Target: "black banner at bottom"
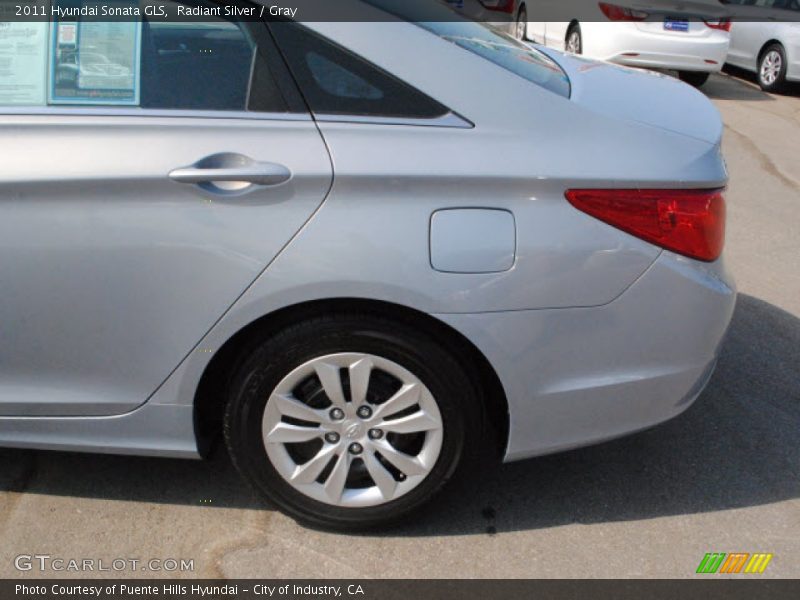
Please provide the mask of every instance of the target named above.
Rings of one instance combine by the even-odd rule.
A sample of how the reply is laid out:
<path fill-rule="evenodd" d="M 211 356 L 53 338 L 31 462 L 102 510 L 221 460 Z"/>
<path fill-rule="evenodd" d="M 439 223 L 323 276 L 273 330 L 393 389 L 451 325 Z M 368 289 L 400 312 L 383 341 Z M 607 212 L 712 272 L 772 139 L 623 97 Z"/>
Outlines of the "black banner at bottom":
<path fill-rule="evenodd" d="M 24 580 L 0 580 L 0 599 L 5 600 L 84 600 L 91 598 L 106 600 L 226 600 L 307 599 L 330 600 L 341 598 L 356 600 L 410 599 L 415 600 L 457 598 L 461 600 L 515 599 L 572 600 L 587 598 L 594 600 L 659 600 L 664 599 L 697 600 L 747 600 L 762 599 L 779 600 L 800 598 L 800 580 L 770 580 L 758 579 L 633 580 L 304 580 L 104 580 L 100 579 Z"/>

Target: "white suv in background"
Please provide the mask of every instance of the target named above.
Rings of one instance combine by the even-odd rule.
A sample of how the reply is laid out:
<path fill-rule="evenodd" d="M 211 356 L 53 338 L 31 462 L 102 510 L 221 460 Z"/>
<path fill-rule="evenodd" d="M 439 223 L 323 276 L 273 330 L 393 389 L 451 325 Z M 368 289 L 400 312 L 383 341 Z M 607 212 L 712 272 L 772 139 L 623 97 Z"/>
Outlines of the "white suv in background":
<path fill-rule="evenodd" d="M 658 9 L 644 9 L 634 7 L 643 5 L 629 0 L 615 0 L 616 3 L 598 2 L 593 9 L 582 2 L 579 13 L 586 19 L 558 22 L 528 22 L 525 34 L 528 39 L 557 49 L 629 66 L 678 71 L 679 78 L 695 86 L 703 85 L 711 73 L 720 71 L 725 61 L 730 41 L 730 21 L 721 16 L 720 4 L 710 4 L 702 9 L 708 16 L 700 19 L 696 13 L 690 13 L 676 2 L 674 10 L 661 3 Z M 540 0 L 543 14 L 547 14 L 545 5 L 558 0 Z M 528 15 L 535 18 L 535 13 L 528 9 Z"/>

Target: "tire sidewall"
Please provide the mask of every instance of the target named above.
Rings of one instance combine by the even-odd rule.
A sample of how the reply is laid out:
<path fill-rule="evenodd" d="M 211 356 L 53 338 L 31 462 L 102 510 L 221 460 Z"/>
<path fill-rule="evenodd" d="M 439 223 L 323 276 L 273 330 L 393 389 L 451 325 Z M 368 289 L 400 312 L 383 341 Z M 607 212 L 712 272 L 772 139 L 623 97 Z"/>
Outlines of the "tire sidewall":
<path fill-rule="evenodd" d="M 679 79 L 685 83 L 696 88 L 702 87 L 709 79 L 711 74 L 707 72 L 689 71 L 679 71 Z"/>
<path fill-rule="evenodd" d="M 450 479 L 464 456 L 465 440 L 470 433 L 478 433 L 475 394 L 460 364 L 427 336 L 391 332 L 380 325 L 358 322 L 338 322 L 313 331 L 302 327 L 266 342 L 242 365 L 234 379 L 231 398 L 226 411 L 226 438 L 234 463 L 250 483 L 282 509 L 304 523 L 336 528 L 367 528 L 396 521 L 423 504 Z M 341 352 L 356 352 L 374 354 L 396 362 L 413 373 L 427 386 L 437 403 L 442 417 L 443 431 L 442 447 L 436 463 L 426 479 L 403 496 L 388 503 L 372 507 L 344 508 L 319 502 L 294 489 L 271 464 L 265 449 L 262 434 L 262 420 L 268 399 L 279 382 L 295 368 L 314 358 Z"/>

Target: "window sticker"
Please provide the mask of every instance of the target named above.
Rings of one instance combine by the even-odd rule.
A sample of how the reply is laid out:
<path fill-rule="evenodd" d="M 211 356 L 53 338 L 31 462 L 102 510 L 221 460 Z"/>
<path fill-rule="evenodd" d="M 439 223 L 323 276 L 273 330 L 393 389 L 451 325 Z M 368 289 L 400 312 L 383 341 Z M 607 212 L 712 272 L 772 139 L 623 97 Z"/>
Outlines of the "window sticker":
<path fill-rule="evenodd" d="M 49 24 L 45 22 L 5 22 L 0 22 L 0 105 L 35 106 L 43 106 L 46 102 L 46 82 Z"/>
<path fill-rule="evenodd" d="M 138 105 L 140 96 L 140 67 L 141 21 L 123 22 L 99 21 L 79 21 L 55 21 L 51 35 L 49 104 L 62 104 Z M 124 0 L 112 3 L 120 8 L 138 6 L 138 2 Z M 90 10 L 102 3 L 90 0 L 81 3 Z M 108 6 L 110 2 L 106 1 L 102 5 Z"/>

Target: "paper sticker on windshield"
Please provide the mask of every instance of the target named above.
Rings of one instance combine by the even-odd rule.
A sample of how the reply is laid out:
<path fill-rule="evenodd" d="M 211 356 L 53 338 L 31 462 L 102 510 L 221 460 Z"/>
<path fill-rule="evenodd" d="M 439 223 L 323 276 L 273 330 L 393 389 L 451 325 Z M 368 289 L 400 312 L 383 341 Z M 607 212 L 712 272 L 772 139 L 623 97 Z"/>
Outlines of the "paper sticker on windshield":
<path fill-rule="evenodd" d="M 49 103 L 57 104 L 139 105 L 140 92 L 140 66 L 141 22 L 74 21 L 66 22 L 54 22 L 51 37 Z M 114 2 L 121 5 L 134 5 L 132 2 Z M 93 6 L 97 2 L 84 2 L 83 6 Z"/>
<path fill-rule="evenodd" d="M 40 106 L 46 103 L 46 83 L 48 40 L 48 22 L 9 22 L 0 22 L 0 105 Z"/>

